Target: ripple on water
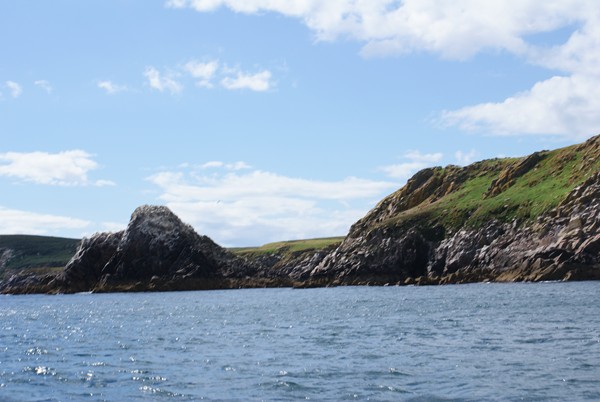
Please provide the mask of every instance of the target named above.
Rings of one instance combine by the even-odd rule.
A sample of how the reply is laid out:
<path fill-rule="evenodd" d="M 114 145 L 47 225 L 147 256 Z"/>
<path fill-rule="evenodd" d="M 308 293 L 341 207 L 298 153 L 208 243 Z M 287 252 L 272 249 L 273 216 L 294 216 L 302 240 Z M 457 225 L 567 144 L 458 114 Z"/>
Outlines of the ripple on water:
<path fill-rule="evenodd" d="M 600 283 L 552 284 L 471 285 L 430 288 L 411 287 L 310 289 L 302 290 L 278 289 L 175 293 L 4 297 L 0 309 L 0 400 L 41 401 L 51 395 L 58 400 L 157 400 L 161 399 L 272 400 L 309 399 L 334 401 L 342 399 L 405 401 L 514 400 L 599 400 L 600 322 Z"/>

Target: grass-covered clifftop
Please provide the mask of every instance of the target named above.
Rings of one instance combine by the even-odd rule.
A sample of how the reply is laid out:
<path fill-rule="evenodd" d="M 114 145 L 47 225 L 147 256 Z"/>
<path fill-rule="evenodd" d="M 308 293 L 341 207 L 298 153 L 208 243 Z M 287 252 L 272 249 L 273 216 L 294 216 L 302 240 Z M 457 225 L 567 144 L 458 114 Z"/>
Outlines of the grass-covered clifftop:
<path fill-rule="evenodd" d="M 299 252 L 316 251 L 339 244 L 343 241 L 344 237 L 329 237 L 327 238 L 321 238 L 298 240 L 274 242 L 257 247 L 253 247 L 231 248 L 230 250 L 239 255 L 244 256 L 254 256 L 277 253 L 280 254 L 289 254 Z"/>
<path fill-rule="evenodd" d="M 23 235 L 0 235 L 0 278 L 19 271 L 26 270 L 37 272 L 45 272 L 54 269 L 62 269 L 75 253 L 80 240 L 76 239 L 43 236 Z"/>
<path fill-rule="evenodd" d="M 550 151 L 541 151 L 525 157 L 483 160 L 465 167 L 451 166 L 424 169 L 411 178 L 404 187 L 384 199 L 362 219 L 353 226 L 351 233 L 357 234 L 378 227 L 400 227 L 416 224 L 425 224 L 431 227 L 439 225 L 450 230 L 462 227 L 477 227 L 493 219 L 503 222 L 517 221 L 524 222 L 530 221 L 560 205 L 571 191 L 600 169 L 600 136 L 596 136 L 581 144 Z"/>
<path fill-rule="evenodd" d="M 275 260 L 271 260 L 268 264 L 273 269 L 280 272 L 293 270 L 296 267 L 303 265 L 303 260 L 311 257 L 316 253 L 321 253 L 333 250 L 342 243 L 345 237 L 330 237 L 326 238 L 319 238 L 276 242 L 270 243 L 257 247 L 235 248 L 230 250 L 239 256 L 249 260 L 266 262 L 271 257 L 275 257 Z"/>

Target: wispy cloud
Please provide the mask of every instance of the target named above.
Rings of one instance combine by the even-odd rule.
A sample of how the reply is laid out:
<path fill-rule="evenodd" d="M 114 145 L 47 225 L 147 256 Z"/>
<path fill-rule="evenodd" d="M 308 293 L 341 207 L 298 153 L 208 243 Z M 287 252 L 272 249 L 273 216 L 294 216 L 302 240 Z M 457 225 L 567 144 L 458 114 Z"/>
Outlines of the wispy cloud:
<path fill-rule="evenodd" d="M 271 71 L 265 70 L 254 74 L 251 74 L 239 71 L 235 72 L 233 76 L 224 77 L 221 81 L 223 87 L 230 90 L 245 89 L 260 92 L 266 91 L 270 89 L 272 85 L 271 80 Z"/>
<path fill-rule="evenodd" d="M 12 98 L 18 98 L 22 93 L 23 92 L 22 87 L 19 83 L 12 81 L 7 81 L 6 80 L 5 85 L 8 89 Z"/>
<path fill-rule="evenodd" d="M 123 85 L 120 85 L 116 84 L 109 80 L 105 80 L 101 81 L 97 81 L 99 82 L 97 84 L 98 88 L 105 90 L 107 94 L 111 95 L 116 94 L 120 92 L 127 91 L 127 87 Z"/>
<path fill-rule="evenodd" d="M 362 216 L 371 207 L 370 200 L 381 197 L 397 185 L 393 183 L 348 177 L 337 181 L 323 181 L 289 177 L 254 169 L 247 169 L 248 164 L 237 162 L 244 170 L 231 169 L 233 164 L 206 163 L 204 169 L 212 168 L 210 173 L 201 170 L 189 171 L 163 171 L 152 176 L 147 179 L 160 188 L 162 200 L 186 221 L 191 223 L 200 233 L 207 234 L 224 245 L 243 245 L 256 244 L 275 240 L 327 236 L 346 233 L 350 225 Z"/>
<path fill-rule="evenodd" d="M 201 169 L 218 168 L 223 168 L 229 170 L 239 170 L 250 169 L 252 166 L 243 161 L 239 161 L 232 163 L 227 163 L 220 161 L 210 161 L 201 165 Z"/>
<path fill-rule="evenodd" d="M 434 164 L 442 160 L 444 154 L 440 153 L 428 153 L 424 154 L 419 151 L 413 150 L 404 154 L 403 157 L 406 161 L 401 163 L 383 166 L 378 169 L 384 172 L 390 177 L 395 179 L 406 180 L 410 178 L 416 172 L 427 167 L 430 167 Z"/>
<path fill-rule="evenodd" d="M 467 152 L 461 151 L 460 150 L 455 152 L 455 157 L 458 164 L 462 166 L 466 166 L 475 161 L 475 160 L 479 155 L 479 154 L 476 150 L 472 149 L 471 150 Z"/>
<path fill-rule="evenodd" d="M 435 54 L 444 59 L 467 60 L 484 50 L 512 54 L 524 62 L 549 69 L 555 76 L 537 83 L 499 102 L 486 102 L 444 111 L 439 115 L 442 124 L 480 133 L 502 135 L 553 135 L 578 139 L 597 133 L 600 126 L 600 99 L 597 95 L 600 88 L 600 17 L 597 0 L 494 0 L 484 1 L 460 0 L 424 0 L 330 1 L 200 0 L 169 0 L 164 4 L 173 8 L 191 8 L 201 12 L 210 12 L 224 6 L 235 12 L 256 15 L 273 12 L 301 20 L 321 41 L 352 39 L 362 44 L 361 54 L 366 57 L 379 57 L 425 51 Z M 547 45 L 540 44 L 531 39 L 537 34 L 553 33 L 559 30 L 567 30 L 571 34 L 566 42 Z M 225 82 L 229 85 L 235 81 L 231 78 Z"/>
<path fill-rule="evenodd" d="M 92 224 L 88 221 L 69 217 L 47 214 L 43 214 L 20 210 L 10 209 L 0 206 L 0 234 L 28 234 L 45 235 L 57 233 L 64 233 L 65 229 L 84 229 Z"/>
<path fill-rule="evenodd" d="M 111 187 L 116 186 L 116 183 L 113 181 L 112 180 L 100 179 L 101 180 L 97 180 L 94 182 L 94 186 L 99 187 Z"/>
<path fill-rule="evenodd" d="M 175 74 L 171 73 L 163 74 L 159 72 L 156 68 L 150 66 L 144 71 L 144 75 L 148 81 L 149 86 L 154 89 L 158 90 L 160 92 L 168 92 L 172 94 L 178 94 L 182 92 L 183 88 L 182 84 L 175 79 Z"/>
<path fill-rule="evenodd" d="M 17 179 L 21 181 L 47 185 L 70 186 L 79 186 L 92 184 L 101 186 L 110 185 L 114 185 L 113 181 L 103 180 L 99 180 L 94 183 L 90 182 L 88 174 L 91 171 L 98 168 L 98 163 L 92 159 L 92 155 L 82 150 L 71 150 L 58 153 L 36 152 L 25 153 L 13 152 L 9 152 L 0 154 L 0 175 Z"/>
<path fill-rule="evenodd" d="M 53 88 L 50 82 L 46 80 L 36 80 L 34 83 L 34 85 L 40 88 L 46 92 L 46 93 L 50 94 L 53 92 Z"/>
<path fill-rule="evenodd" d="M 168 92 L 172 94 L 177 94 L 183 91 L 186 81 L 192 79 L 196 87 L 203 88 L 213 88 L 218 85 L 227 90 L 249 90 L 257 92 L 265 92 L 272 88 L 274 84 L 271 71 L 264 69 L 255 73 L 251 73 L 238 67 L 232 68 L 220 63 L 218 60 L 200 61 L 193 59 L 183 64 L 170 68 L 167 73 L 162 73 L 154 67 L 147 67 L 144 74 L 150 87 L 161 92 Z M 102 82 L 102 88 L 113 94 L 115 87 L 109 82 Z"/>
<path fill-rule="evenodd" d="M 186 63 L 183 68 L 188 73 L 196 80 L 196 85 L 200 87 L 211 88 L 213 87 L 212 81 L 215 76 L 219 67 L 219 62 L 215 60 L 210 61 L 206 62 L 201 62 L 193 60 Z"/>

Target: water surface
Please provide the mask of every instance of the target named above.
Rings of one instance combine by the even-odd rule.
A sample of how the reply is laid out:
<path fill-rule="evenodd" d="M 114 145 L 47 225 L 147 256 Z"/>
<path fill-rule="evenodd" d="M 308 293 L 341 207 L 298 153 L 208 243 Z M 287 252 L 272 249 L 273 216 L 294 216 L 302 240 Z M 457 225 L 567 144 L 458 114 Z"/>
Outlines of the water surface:
<path fill-rule="evenodd" d="M 163 293 L 0 296 L 0 400 L 17 401 L 116 400 L 283 400 L 496 401 L 600 400 L 600 282 L 575 283 L 483 284 L 428 287 L 348 287 L 313 289 L 264 289 Z"/>

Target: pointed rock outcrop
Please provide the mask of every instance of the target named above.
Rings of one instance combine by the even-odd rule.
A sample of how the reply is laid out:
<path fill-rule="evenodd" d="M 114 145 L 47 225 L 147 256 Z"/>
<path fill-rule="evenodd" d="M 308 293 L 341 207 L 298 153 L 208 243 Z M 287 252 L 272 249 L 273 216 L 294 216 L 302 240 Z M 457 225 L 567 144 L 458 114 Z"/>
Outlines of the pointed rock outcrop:
<path fill-rule="evenodd" d="M 62 291 L 68 292 L 87 291 L 105 292 L 110 291 L 149 290 L 173 290 L 202 289 L 226 287 L 226 275 L 233 270 L 243 272 L 247 263 L 216 244 L 208 237 L 198 235 L 190 225 L 184 223 L 166 207 L 145 205 L 135 210 L 125 231 L 116 233 L 101 233 L 83 240 L 77 253 L 68 264 L 63 275 Z"/>

